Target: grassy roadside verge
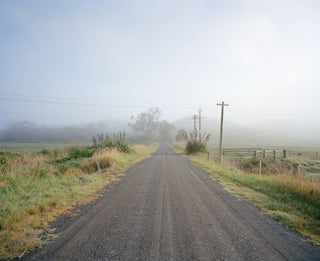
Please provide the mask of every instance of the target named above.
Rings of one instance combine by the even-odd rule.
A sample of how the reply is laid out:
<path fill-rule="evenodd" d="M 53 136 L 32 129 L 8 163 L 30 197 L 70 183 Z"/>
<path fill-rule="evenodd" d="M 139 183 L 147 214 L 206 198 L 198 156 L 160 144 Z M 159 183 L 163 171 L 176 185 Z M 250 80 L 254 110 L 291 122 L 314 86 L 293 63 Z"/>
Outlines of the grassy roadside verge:
<path fill-rule="evenodd" d="M 222 167 L 215 162 L 207 160 L 207 154 L 196 154 L 191 157 L 192 162 L 204 169 L 214 177 L 218 179 L 221 184 L 229 191 L 249 201 L 263 209 L 269 215 L 288 227 L 292 228 L 309 237 L 316 244 L 320 245 L 320 179 L 317 179 L 303 176 L 295 177 L 291 175 L 281 173 L 277 175 L 260 175 L 249 173 L 236 169 L 233 170 L 229 167 Z M 183 154 L 183 148 L 177 144 L 172 146 L 178 153 Z"/>
<path fill-rule="evenodd" d="M 108 149 L 96 151 L 91 157 L 70 159 L 67 157 L 55 157 L 54 155 L 36 154 L 2 155 L 0 168 L 0 258 L 8 258 L 22 255 L 25 251 L 41 245 L 41 240 L 40 235 L 50 222 L 54 220 L 60 215 L 66 212 L 76 205 L 88 203 L 100 195 L 96 193 L 102 190 L 104 186 L 112 182 L 119 180 L 119 174 L 134 164 L 151 155 L 157 148 L 158 144 L 148 144 L 146 145 L 137 145 L 133 146 L 131 152 L 126 153 Z M 98 171 L 95 170 L 97 159 L 102 170 Z"/>

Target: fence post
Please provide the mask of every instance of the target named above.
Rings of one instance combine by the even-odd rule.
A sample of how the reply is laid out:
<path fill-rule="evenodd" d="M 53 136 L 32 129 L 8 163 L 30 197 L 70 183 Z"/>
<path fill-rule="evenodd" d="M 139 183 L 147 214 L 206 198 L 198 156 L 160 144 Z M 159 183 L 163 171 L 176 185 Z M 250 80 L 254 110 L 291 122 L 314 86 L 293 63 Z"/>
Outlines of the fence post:
<path fill-rule="evenodd" d="M 276 158 L 276 151 L 273 151 L 273 160 L 277 159 Z"/>
<path fill-rule="evenodd" d="M 97 167 L 100 172 L 100 167 L 98 161 L 96 161 Z"/>
<path fill-rule="evenodd" d="M 283 150 L 283 158 L 286 158 L 287 152 L 286 150 Z"/>
<path fill-rule="evenodd" d="M 257 153 L 255 149 L 254 151 L 254 158 L 258 157 L 257 156 Z"/>
<path fill-rule="evenodd" d="M 207 152 L 208 158 L 208 162 L 210 158 L 210 152 L 209 151 Z"/>
<path fill-rule="evenodd" d="M 300 174 L 300 168 L 298 163 L 293 163 L 293 172 L 294 176 L 299 176 Z"/>
<path fill-rule="evenodd" d="M 262 165 L 262 160 L 260 158 L 259 165 L 259 175 L 261 175 Z"/>
<path fill-rule="evenodd" d="M 234 169 L 234 158 L 232 158 L 232 173 Z"/>
<path fill-rule="evenodd" d="M 266 154 L 265 149 L 262 154 L 263 156 L 264 159 L 266 156 Z"/>

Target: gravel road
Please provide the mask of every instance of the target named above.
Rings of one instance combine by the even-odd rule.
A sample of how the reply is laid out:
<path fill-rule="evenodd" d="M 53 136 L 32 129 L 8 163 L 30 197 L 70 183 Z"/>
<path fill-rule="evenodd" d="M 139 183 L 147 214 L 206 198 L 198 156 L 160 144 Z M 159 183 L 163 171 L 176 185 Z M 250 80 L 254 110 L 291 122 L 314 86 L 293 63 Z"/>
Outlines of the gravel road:
<path fill-rule="evenodd" d="M 320 260 L 320 249 L 308 242 L 296 232 L 287 229 L 262 213 L 260 209 L 230 194 L 217 182 L 212 179 L 206 172 L 190 163 L 186 158 L 178 155 L 163 143 L 155 154 L 126 171 L 122 181 L 107 188 L 102 197 L 90 204 L 78 208 L 77 217 L 63 216 L 51 225 L 60 233 L 57 239 L 47 244 L 42 248 L 26 254 L 23 260 Z"/>

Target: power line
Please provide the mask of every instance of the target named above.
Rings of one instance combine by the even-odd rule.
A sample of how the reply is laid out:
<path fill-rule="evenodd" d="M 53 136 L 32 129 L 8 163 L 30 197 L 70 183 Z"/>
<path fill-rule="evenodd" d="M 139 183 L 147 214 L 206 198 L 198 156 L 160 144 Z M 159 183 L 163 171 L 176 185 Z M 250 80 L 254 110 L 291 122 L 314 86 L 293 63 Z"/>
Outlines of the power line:
<path fill-rule="evenodd" d="M 163 108 L 172 109 L 193 109 L 196 105 L 189 104 L 185 104 L 181 105 L 177 104 L 162 103 L 152 102 L 137 102 L 117 101 L 95 100 L 88 99 L 84 100 L 80 99 L 75 99 L 56 97 L 37 96 L 33 95 L 18 94 L 0 93 L 0 95 L 4 96 L 10 96 L 8 97 L 2 97 L 0 96 L 0 100 L 19 102 L 45 103 L 48 104 L 56 104 L 60 105 L 63 104 L 70 105 L 93 106 L 110 106 L 115 107 L 113 106 L 120 107 L 135 107 L 139 108 L 145 106 L 153 106 L 151 107 L 159 106 Z"/>
<path fill-rule="evenodd" d="M 0 100 L 4 101 L 23 102 L 38 103 L 45 104 L 49 104 L 81 106 L 99 106 L 110 107 L 137 108 L 141 108 L 147 106 L 156 107 L 158 106 L 162 108 L 169 109 L 177 110 L 184 109 L 193 109 L 197 106 L 194 104 L 176 104 L 153 102 L 139 102 L 117 101 L 111 101 L 95 99 L 78 99 L 62 97 L 54 97 L 16 93 L 0 92 Z M 316 117 L 320 116 L 320 112 L 311 112 L 299 110 L 285 111 L 276 111 L 268 109 L 256 108 L 246 108 L 236 107 L 229 110 L 234 113 L 241 113 L 246 114 L 257 113 L 266 115 L 267 114 L 291 114 L 296 116 L 297 114 L 302 115 L 316 116 Z M 210 105 L 206 105 L 205 108 L 209 111 L 216 111 L 216 109 Z"/>

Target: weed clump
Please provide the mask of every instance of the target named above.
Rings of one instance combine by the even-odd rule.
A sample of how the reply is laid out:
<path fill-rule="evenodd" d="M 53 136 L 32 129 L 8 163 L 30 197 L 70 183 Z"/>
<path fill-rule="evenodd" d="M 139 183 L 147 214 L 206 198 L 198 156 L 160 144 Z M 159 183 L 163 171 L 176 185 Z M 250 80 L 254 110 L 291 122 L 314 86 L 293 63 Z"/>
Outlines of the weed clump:
<path fill-rule="evenodd" d="M 52 157 L 50 156 L 58 157 L 62 157 L 68 154 L 67 153 L 67 152 L 65 148 L 55 148 L 53 149 L 45 148 L 40 151 L 40 154 L 46 155 Z"/>
<path fill-rule="evenodd" d="M 126 153 L 131 151 L 130 146 L 130 145 L 126 143 L 126 134 L 123 130 L 123 132 L 120 131 L 119 133 L 115 134 L 114 135 L 113 139 L 109 137 L 108 133 L 105 138 L 103 132 L 100 136 L 100 134 L 97 135 L 97 140 L 93 135 L 93 139 L 94 147 L 97 149 L 109 148 L 110 149 L 114 148 L 118 150 L 120 152 L 124 152 Z"/>
<path fill-rule="evenodd" d="M 103 169 L 110 167 L 113 161 L 113 159 L 109 157 L 108 158 L 104 157 L 106 158 L 102 158 L 98 161 L 93 160 L 95 159 L 91 159 L 82 163 L 80 166 L 81 170 L 88 174 L 93 173 L 97 171 L 98 171 L 98 167 L 97 162 L 98 162 L 100 168 Z"/>
<path fill-rule="evenodd" d="M 203 136 L 200 136 L 197 131 L 190 132 L 188 136 L 188 134 L 186 131 L 182 130 L 180 130 L 180 134 L 186 142 L 186 145 L 185 150 L 187 154 L 194 154 L 200 152 L 205 152 L 207 149 L 207 145 L 206 145 L 210 138 L 211 134 L 203 134 Z"/>

